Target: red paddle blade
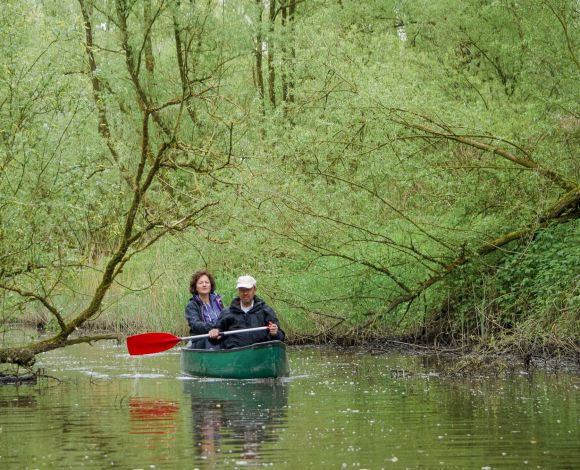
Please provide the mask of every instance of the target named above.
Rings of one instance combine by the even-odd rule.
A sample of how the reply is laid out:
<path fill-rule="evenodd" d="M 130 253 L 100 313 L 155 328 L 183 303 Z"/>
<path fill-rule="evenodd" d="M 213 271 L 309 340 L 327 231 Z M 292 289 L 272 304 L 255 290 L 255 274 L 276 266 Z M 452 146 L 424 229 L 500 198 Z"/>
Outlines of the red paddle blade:
<path fill-rule="evenodd" d="M 145 333 L 127 337 L 126 341 L 128 350 L 130 355 L 141 355 L 161 352 L 169 349 L 176 345 L 182 339 L 174 335 L 168 333 L 156 332 L 151 333 Z"/>

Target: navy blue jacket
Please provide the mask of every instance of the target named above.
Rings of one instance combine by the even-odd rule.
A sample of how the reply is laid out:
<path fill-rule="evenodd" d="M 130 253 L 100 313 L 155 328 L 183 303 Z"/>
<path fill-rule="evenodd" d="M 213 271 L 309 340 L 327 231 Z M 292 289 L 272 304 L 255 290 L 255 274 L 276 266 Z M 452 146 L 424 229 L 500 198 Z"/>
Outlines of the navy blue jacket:
<path fill-rule="evenodd" d="M 196 335 L 207 334 L 212 328 L 216 328 L 216 324 L 204 321 L 202 313 L 202 303 L 194 294 L 189 301 L 185 309 L 185 315 L 190 328 L 191 335 Z M 197 340 L 192 341 L 191 347 L 195 349 L 204 349 L 208 348 L 207 340 L 202 338 Z M 214 303 L 223 311 L 223 304 L 219 295 L 212 293 L 210 295 Z M 214 343 L 213 339 L 210 343 Z"/>

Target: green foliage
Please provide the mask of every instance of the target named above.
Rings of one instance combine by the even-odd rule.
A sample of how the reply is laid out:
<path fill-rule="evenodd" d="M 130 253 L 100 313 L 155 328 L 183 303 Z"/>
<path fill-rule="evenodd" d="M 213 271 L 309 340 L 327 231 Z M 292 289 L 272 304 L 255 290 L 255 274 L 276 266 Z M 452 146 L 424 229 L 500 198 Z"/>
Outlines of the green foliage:
<path fill-rule="evenodd" d="M 132 184 L 142 159 L 144 108 L 163 107 L 151 118 L 146 169 L 166 143 L 170 149 L 136 219 L 136 228 L 155 227 L 131 252 L 133 256 L 109 291 L 94 326 L 123 329 L 162 328 L 183 332 L 183 306 L 188 299 L 187 280 L 202 265 L 217 273 L 219 290 L 231 300 L 233 280 L 242 273 L 253 273 L 260 282 L 259 292 L 280 311 L 288 329 L 297 333 L 317 332 L 340 323 L 340 332 L 355 330 L 372 318 L 380 330 L 401 333 L 428 328 L 433 317 L 465 335 L 509 328 L 527 318 L 543 318 L 546 329 L 561 317 L 573 316 L 577 301 L 575 224 L 544 230 L 526 244 L 475 262 L 479 247 L 507 233 L 530 226 L 561 198 L 564 190 L 542 174 L 498 155 L 496 147 L 552 170 L 572 181 L 578 180 L 578 114 L 576 6 L 573 1 L 386 1 L 296 2 L 296 13 L 280 7 L 274 20 L 256 2 L 90 1 L 80 2 L 10 2 L 0 11 L 0 197 L 0 284 L 39 294 L 60 308 L 68 320 L 80 312 L 94 293 L 109 257 L 119 245 L 134 192 Z M 49 315 L 36 299 L 4 291 L 3 317 Z M 162 230 L 209 203 L 187 230 L 176 230 L 156 248 L 147 245 Z M 422 291 L 422 286 L 464 256 L 474 261 L 443 283 Z M 80 4 L 86 6 L 92 27 L 95 67 L 92 71 Z M 454 139 L 461 135 L 490 146 L 487 150 Z M 411 301 L 388 307 L 408 293 L 417 293 Z M 103 108 L 109 128 L 103 131 Z"/>
<path fill-rule="evenodd" d="M 579 334 L 580 297 L 578 271 L 580 252 L 578 245 L 580 225 L 576 222 L 547 228 L 540 231 L 530 240 L 510 244 L 502 253 L 488 259 L 486 263 L 479 263 L 457 274 L 446 284 L 451 299 L 446 303 L 450 308 L 445 319 L 445 335 L 454 330 L 463 331 L 465 337 L 487 341 L 494 337 L 506 337 L 532 344 L 555 343 L 568 340 L 575 341 Z"/>
<path fill-rule="evenodd" d="M 540 231 L 534 239 L 502 262 L 495 277 L 498 288 L 497 309 L 508 312 L 519 320 L 534 317 L 548 326 L 563 312 L 580 313 L 580 299 L 578 269 L 580 258 L 580 246 L 577 242 L 580 238 L 580 225 L 576 222 Z"/>

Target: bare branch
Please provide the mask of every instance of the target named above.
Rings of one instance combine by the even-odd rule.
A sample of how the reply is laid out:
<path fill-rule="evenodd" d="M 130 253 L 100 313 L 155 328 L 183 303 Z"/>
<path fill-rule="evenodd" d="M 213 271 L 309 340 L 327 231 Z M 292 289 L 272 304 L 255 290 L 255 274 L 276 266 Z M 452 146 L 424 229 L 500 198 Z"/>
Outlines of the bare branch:
<path fill-rule="evenodd" d="M 34 292 L 27 291 L 16 287 L 0 283 L 0 289 L 2 289 L 16 293 L 23 297 L 33 299 L 39 301 L 56 319 L 62 331 L 66 329 L 66 325 L 64 320 L 59 311 L 47 298 L 38 294 Z"/>
<path fill-rule="evenodd" d="M 389 119 L 408 128 L 424 131 L 429 137 L 453 141 L 492 153 L 516 164 L 531 170 L 559 185 L 559 186 L 568 191 L 576 189 L 579 184 L 561 175 L 550 169 L 546 168 L 532 160 L 529 155 L 521 157 L 509 151 L 504 148 L 489 144 L 468 136 L 457 134 L 453 132 L 447 127 L 444 132 L 436 129 L 404 119 L 399 115 L 406 111 L 398 110 L 393 110 L 398 114 L 392 115 Z"/>

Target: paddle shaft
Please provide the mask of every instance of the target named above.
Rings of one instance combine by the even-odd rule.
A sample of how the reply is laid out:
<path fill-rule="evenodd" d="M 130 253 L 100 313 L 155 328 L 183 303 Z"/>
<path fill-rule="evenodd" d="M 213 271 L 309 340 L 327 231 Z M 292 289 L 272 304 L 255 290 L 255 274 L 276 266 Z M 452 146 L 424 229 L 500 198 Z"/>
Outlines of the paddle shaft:
<path fill-rule="evenodd" d="M 126 340 L 128 350 L 131 355 L 137 355 L 150 354 L 164 351 L 171 348 L 181 341 L 194 340 L 204 338 L 208 338 L 210 334 L 205 334 L 186 337 L 179 337 L 169 333 L 157 332 L 129 336 Z M 218 334 L 223 336 L 227 335 L 265 330 L 269 328 L 268 326 L 259 327 L 221 332 Z"/>
<path fill-rule="evenodd" d="M 266 330 L 270 327 L 266 326 L 262 326 L 264 327 L 260 327 L 244 329 L 235 330 L 222 332 L 219 333 L 220 336 L 224 336 L 233 334 L 249 332 L 256 331 Z M 210 334 L 201 334 L 203 335 L 198 335 L 186 337 L 179 338 L 180 341 L 186 341 L 196 339 L 208 338 Z"/>

